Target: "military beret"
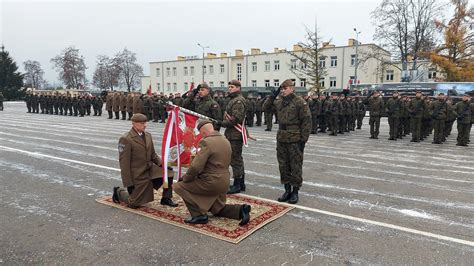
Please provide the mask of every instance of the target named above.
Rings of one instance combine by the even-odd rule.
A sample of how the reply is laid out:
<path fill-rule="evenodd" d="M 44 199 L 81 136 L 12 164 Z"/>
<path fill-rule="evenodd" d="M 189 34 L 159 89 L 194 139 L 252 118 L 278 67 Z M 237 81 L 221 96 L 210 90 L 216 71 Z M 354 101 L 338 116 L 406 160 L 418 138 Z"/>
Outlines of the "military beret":
<path fill-rule="evenodd" d="M 398 94 L 400 92 L 398 91 L 394 91 L 393 94 Z"/>
<path fill-rule="evenodd" d="M 469 94 L 465 93 L 461 96 L 465 97 L 463 96 L 470 97 L 472 96 Z"/>
<path fill-rule="evenodd" d="M 422 93 L 422 91 L 420 90 L 416 90 L 415 93 Z"/>
<path fill-rule="evenodd" d="M 281 85 L 281 87 L 285 87 L 294 86 L 294 82 L 290 79 L 288 79 L 284 81 Z"/>
<path fill-rule="evenodd" d="M 206 124 L 211 123 L 213 122 L 209 121 L 211 120 L 205 119 L 200 118 L 198 121 L 197 128 L 198 130 L 202 129 L 200 128 Z"/>
<path fill-rule="evenodd" d="M 131 119 L 132 122 L 147 122 L 147 117 L 144 115 L 140 113 L 137 113 L 133 115 Z"/>
<path fill-rule="evenodd" d="M 200 85 L 199 88 L 204 88 L 209 89 L 209 88 L 208 84 L 204 83 L 200 84 L 198 85 Z"/>
<path fill-rule="evenodd" d="M 239 80 L 232 80 L 228 82 L 228 85 L 233 85 L 237 87 L 241 87 L 241 84 Z"/>

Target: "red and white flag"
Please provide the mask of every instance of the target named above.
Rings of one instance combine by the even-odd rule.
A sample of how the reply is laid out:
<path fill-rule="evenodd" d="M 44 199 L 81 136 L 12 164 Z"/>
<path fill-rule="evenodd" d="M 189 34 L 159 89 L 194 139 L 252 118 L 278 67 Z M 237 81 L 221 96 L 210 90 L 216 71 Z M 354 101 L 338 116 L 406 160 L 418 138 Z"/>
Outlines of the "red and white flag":
<path fill-rule="evenodd" d="M 152 90 L 151 81 L 149 87 L 147 90 L 147 94 L 148 96 L 152 96 Z"/>
<path fill-rule="evenodd" d="M 191 82 L 189 91 L 192 91 L 194 88 L 194 82 Z"/>
<path fill-rule="evenodd" d="M 162 145 L 163 174 L 164 182 L 167 182 L 168 178 L 166 167 L 171 163 L 177 166 L 178 172 L 177 179 L 180 179 L 182 174 L 181 169 L 182 165 L 191 164 L 191 154 L 195 154 L 199 147 L 199 142 L 202 137 L 196 127 L 197 123 L 198 117 L 188 113 L 181 111 L 179 106 L 170 106 L 168 110 L 168 119 L 164 131 Z"/>
<path fill-rule="evenodd" d="M 234 125 L 234 128 L 239 131 L 242 135 L 242 137 L 243 143 L 245 147 L 248 147 L 248 138 L 249 138 L 247 129 L 245 126 L 245 118 L 244 118 L 241 124 L 238 124 Z M 224 116 L 225 118 L 229 120 L 232 120 L 232 117 L 226 112 L 225 111 Z"/>

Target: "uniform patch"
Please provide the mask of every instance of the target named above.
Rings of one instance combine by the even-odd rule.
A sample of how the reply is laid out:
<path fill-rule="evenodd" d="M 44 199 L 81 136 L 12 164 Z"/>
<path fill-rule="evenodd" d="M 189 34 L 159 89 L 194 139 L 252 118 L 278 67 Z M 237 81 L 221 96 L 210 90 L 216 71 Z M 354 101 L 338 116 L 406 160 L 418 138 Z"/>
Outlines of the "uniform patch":
<path fill-rule="evenodd" d="M 118 149 L 119 153 L 122 153 L 124 151 L 125 145 L 126 144 L 123 144 L 119 143 L 118 145 Z"/>

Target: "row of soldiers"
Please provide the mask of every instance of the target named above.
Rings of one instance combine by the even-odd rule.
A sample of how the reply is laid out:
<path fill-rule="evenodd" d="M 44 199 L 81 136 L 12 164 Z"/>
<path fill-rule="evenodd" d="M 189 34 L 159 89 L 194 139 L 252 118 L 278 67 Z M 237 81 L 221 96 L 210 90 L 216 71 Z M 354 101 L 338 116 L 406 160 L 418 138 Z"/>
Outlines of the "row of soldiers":
<path fill-rule="evenodd" d="M 424 140 L 434 131 L 433 144 L 442 144 L 451 133 L 454 122 L 457 120 L 458 135 L 457 142 L 457 146 L 467 146 L 469 142 L 470 131 L 471 127 L 474 122 L 474 104 L 470 102 L 471 96 L 466 93 L 461 101 L 455 104 L 441 92 L 435 100 L 425 95 L 420 91 L 416 91 L 415 98 L 400 95 L 396 90 L 388 101 L 384 102 L 379 92 L 375 92 L 370 97 L 366 99 L 370 116 L 370 128 L 371 138 L 378 138 L 380 122 L 381 116 L 387 116 L 390 129 L 389 132 L 389 140 L 394 140 L 401 139 L 411 133 L 411 142 L 419 142 Z"/>
<path fill-rule="evenodd" d="M 93 116 L 101 116 L 102 112 L 103 102 L 101 98 L 90 95 L 68 95 L 56 93 L 42 92 L 37 93 L 26 93 L 25 100 L 28 113 L 34 113 L 64 115 L 84 117 L 86 115 L 91 115 L 91 109 L 93 109 Z"/>

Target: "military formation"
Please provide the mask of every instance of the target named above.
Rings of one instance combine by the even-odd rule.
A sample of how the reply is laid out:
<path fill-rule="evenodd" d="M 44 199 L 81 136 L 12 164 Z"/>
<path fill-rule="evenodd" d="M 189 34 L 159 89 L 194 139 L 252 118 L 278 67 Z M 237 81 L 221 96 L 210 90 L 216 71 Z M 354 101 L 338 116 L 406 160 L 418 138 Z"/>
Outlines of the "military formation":
<path fill-rule="evenodd" d="M 457 119 L 458 136 L 456 145 L 461 146 L 467 146 L 470 141 L 469 139 L 471 127 L 474 122 L 474 105 L 471 101 L 471 96 L 467 94 L 463 95 L 462 100 L 454 104 L 452 100 L 442 93 L 433 98 L 423 95 L 421 91 L 416 91 L 416 96 L 412 98 L 405 96 L 401 96 L 399 92 L 395 91 L 390 99 L 385 102 L 382 99 L 379 92 L 375 92 L 363 101 L 368 102 L 368 109 L 370 117 L 370 128 L 371 138 L 378 138 L 381 116 L 387 116 L 389 127 L 389 136 L 388 140 L 395 141 L 411 134 L 411 142 L 419 142 L 425 140 L 433 133 L 433 144 L 441 144 L 445 142 L 447 138 L 451 133 L 454 123 Z"/>
<path fill-rule="evenodd" d="M 103 107 L 103 102 L 101 98 L 89 94 L 85 95 L 75 95 L 46 92 L 42 92 L 38 93 L 27 93 L 25 100 L 28 113 L 37 113 L 54 115 L 75 116 L 83 117 L 92 115 L 95 116 L 101 116 Z"/>

